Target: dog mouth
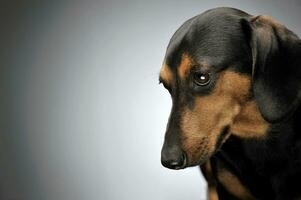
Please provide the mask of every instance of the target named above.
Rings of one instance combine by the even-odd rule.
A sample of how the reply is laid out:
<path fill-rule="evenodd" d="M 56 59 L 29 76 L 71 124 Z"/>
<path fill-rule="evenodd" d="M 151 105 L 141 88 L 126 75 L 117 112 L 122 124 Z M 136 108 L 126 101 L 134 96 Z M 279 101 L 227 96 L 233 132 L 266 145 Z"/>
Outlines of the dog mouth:
<path fill-rule="evenodd" d="M 227 139 L 230 134 L 230 127 L 231 126 L 227 125 L 223 127 L 219 135 L 219 136 L 216 141 L 215 144 L 214 150 L 212 152 L 206 151 L 200 156 L 199 160 L 190 164 L 189 163 L 187 160 L 187 155 L 186 157 L 183 166 L 179 167 L 179 169 L 183 169 L 189 167 L 197 166 L 205 164 L 207 161 L 219 151 L 220 151 L 223 145 Z"/>
<path fill-rule="evenodd" d="M 227 125 L 223 127 L 221 131 L 221 133 L 220 133 L 215 146 L 215 150 L 214 153 L 215 153 L 220 150 L 222 146 L 227 139 L 230 134 L 230 127 L 231 126 Z"/>

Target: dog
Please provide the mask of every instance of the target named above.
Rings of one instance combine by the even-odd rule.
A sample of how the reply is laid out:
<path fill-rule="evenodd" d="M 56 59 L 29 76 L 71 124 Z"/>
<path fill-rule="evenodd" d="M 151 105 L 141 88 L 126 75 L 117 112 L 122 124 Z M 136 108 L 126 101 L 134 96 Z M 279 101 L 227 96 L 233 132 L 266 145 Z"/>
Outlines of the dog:
<path fill-rule="evenodd" d="M 160 71 L 159 80 L 170 93 L 172 100 L 172 107 L 166 130 L 161 156 L 162 165 L 171 169 L 182 169 L 194 166 L 199 166 L 208 184 L 208 200 L 228 200 L 232 199 L 249 200 L 261 199 L 266 200 L 282 200 L 301 199 L 301 126 L 299 122 L 301 117 L 300 105 L 301 89 L 301 42 L 297 35 L 271 17 L 265 15 L 253 16 L 243 11 L 233 8 L 223 7 L 209 10 L 186 21 L 174 34 L 169 42 L 163 64 Z"/>

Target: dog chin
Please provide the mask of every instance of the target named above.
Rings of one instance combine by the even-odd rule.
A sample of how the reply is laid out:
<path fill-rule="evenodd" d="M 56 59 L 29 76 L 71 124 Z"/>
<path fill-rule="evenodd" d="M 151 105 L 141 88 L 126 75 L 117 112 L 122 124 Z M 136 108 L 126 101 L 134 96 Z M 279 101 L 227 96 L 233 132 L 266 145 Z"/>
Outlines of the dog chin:
<path fill-rule="evenodd" d="M 183 165 L 172 169 L 177 170 L 185 169 L 190 167 L 201 166 L 205 164 L 212 156 L 212 155 L 217 152 L 213 152 L 215 153 L 209 153 L 206 155 L 207 154 L 200 156 L 201 157 L 197 160 L 192 162 L 190 161 L 189 163 L 189 159 L 185 158 L 184 163 Z"/>
<path fill-rule="evenodd" d="M 184 169 L 190 167 L 201 166 L 205 164 L 209 159 L 210 157 L 205 158 L 207 159 L 202 159 L 197 162 L 189 163 L 188 163 L 184 166 L 180 169 Z"/>
<path fill-rule="evenodd" d="M 200 158 L 194 162 L 190 163 L 188 163 L 187 167 L 201 166 L 205 164 L 217 151 L 217 150 L 212 151 L 214 152 L 209 152 L 205 153 L 205 155 L 200 156 Z"/>

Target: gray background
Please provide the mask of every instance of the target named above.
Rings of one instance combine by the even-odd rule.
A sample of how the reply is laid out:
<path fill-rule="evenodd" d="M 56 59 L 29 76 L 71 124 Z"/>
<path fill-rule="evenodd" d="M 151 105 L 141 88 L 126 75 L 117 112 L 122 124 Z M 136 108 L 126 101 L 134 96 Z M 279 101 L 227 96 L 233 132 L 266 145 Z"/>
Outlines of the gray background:
<path fill-rule="evenodd" d="M 253 14 L 270 14 L 299 35 L 301 31 L 301 3 L 291 0 L 281 1 L 277 0 L 227 1 L 184 1 L 123 1 L 109 0 L 107 1 L 63 1 L 59 3 L 54 1 L 10 1 L 10 3 L 1 2 L 0 84 L 1 93 L 0 104 L 0 135 L 0 199 L 61 200 L 112 200 L 127 199 L 160 200 L 205 199 L 205 183 L 197 167 L 178 171 L 173 171 L 163 168 L 160 163 L 160 152 L 171 103 L 169 95 L 158 82 L 158 76 L 167 44 L 174 31 L 186 20 L 210 8 L 221 6 L 229 6 L 239 8 Z"/>

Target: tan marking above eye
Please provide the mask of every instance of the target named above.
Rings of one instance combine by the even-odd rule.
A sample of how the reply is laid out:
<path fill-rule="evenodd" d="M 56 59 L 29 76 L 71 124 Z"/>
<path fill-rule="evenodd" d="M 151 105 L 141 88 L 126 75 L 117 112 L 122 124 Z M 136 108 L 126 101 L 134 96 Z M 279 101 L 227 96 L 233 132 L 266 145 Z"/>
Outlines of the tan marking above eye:
<path fill-rule="evenodd" d="M 163 65 L 160 71 L 160 79 L 166 83 L 166 84 L 171 85 L 173 80 L 173 76 L 171 71 L 168 65 L 164 64 Z"/>
<path fill-rule="evenodd" d="M 193 61 L 190 56 L 186 53 L 184 53 L 181 58 L 181 60 L 180 64 L 178 68 L 178 74 L 181 80 L 184 80 L 186 76 L 188 71 L 190 71 L 191 68 L 193 64 Z"/>
<path fill-rule="evenodd" d="M 178 67 L 178 76 L 179 76 L 181 80 L 185 80 L 185 79 L 191 70 L 194 66 L 200 66 L 205 70 L 209 68 L 208 63 L 204 61 L 199 61 L 197 62 L 193 60 L 191 56 L 187 53 L 183 53 L 181 57 L 180 65 Z"/>

